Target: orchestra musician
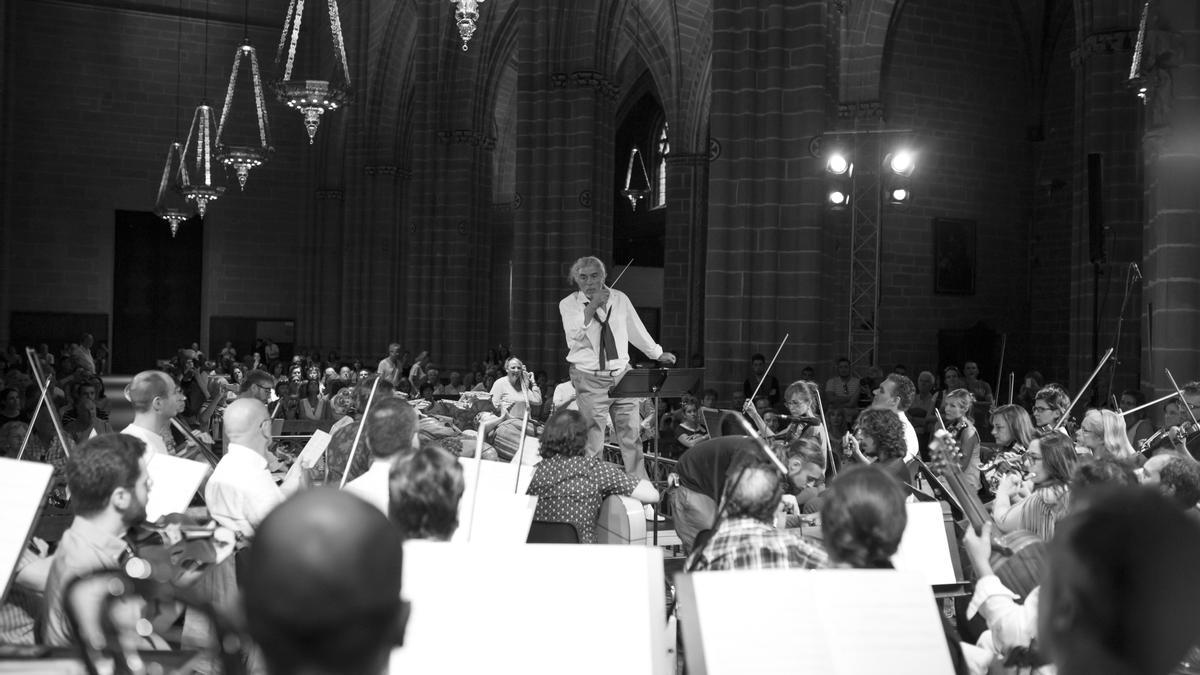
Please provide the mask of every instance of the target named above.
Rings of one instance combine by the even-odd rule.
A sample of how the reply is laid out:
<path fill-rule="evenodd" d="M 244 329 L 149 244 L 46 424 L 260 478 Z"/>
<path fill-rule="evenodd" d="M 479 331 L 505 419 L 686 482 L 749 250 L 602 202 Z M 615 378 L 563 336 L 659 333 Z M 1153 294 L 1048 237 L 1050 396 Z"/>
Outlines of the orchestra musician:
<path fill-rule="evenodd" d="M 779 431 L 772 430 L 752 402 L 748 401 L 743 405 L 743 411 L 756 426 L 761 436 L 786 446 L 801 438 L 812 439 L 823 446 L 825 430 L 818 415 L 817 404 L 819 393 L 818 387 L 813 381 L 798 380 L 787 387 L 784 393 L 784 401 L 789 413 L 785 419 L 789 424 Z"/>
<path fill-rule="evenodd" d="M 248 635 L 261 650 L 269 675 L 377 675 L 385 670 L 391 648 L 402 645 L 409 611 L 408 602 L 401 599 L 403 552 L 400 535 L 383 514 L 363 500 L 333 488 L 325 487 L 302 492 L 273 511 L 262 523 L 254 545 L 245 552 L 243 605 Z"/>
<path fill-rule="evenodd" d="M 1056 522 L 1065 516 L 1070 505 L 1069 487 L 1073 471 L 1079 459 L 1070 440 L 1060 434 L 1050 433 L 1033 440 L 1023 456 L 1030 478 L 1027 483 L 1018 472 L 1005 474 L 999 481 L 993 506 L 993 516 L 997 527 L 1002 533 L 1026 529 L 1048 541 L 1053 537 Z"/>
<path fill-rule="evenodd" d="M 724 488 L 724 482 L 730 466 L 739 454 L 758 452 L 756 443 L 747 436 L 741 435 L 742 431 L 737 423 L 725 418 L 722 422 L 721 435 L 701 442 L 681 455 L 676 466 L 676 472 L 669 481 L 674 486 L 669 493 L 673 520 L 685 554 L 690 554 L 698 534 L 712 527 L 717 511 L 717 505 Z"/>
<path fill-rule="evenodd" d="M 859 415 L 855 423 L 855 431 L 853 435 L 847 433 L 843 439 L 843 455 L 846 461 L 867 464 L 877 462 L 879 467 L 886 471 L 903 484 L 911 479 L 909 468 L 905 460 L 907 449 L 903 425 L 897 415 L 892 411 L 873 408 L 868 408 Z"/>
<path fill-rule="evenodd" d="M 1076 443 L 1092 454 L 1101 458 L 1110 458 L 1125 462 L 1145 461 L 1140 455 L 1136 455 L 1129 441 L 1123 416 L 1110 410 L 1089 409 L 1076 433 Z"/>
<path fill-rule="evenodd" d="M 1146 408 L 1126 415 L 1127 435 L 1131 445 L 1135 450 L 1140 447 L 1141 442 L 1153 434 L 1155 430 Z M 1146 403 L 1146 396 L 1141 390 L 1131 389 L 1122 392 L 1119 401 L 1120 410 L 1130 410 Z"/>
<path fill-rule="evenodd" d="M 1035 437 L 1032 422 L 1027 411 L 1019 405 L 1010 404 L 1001 406 L 992 412 L 991 417 L 992 432 L 995 439 L 994 447 L 981 453 L 981 477 L 984 484 L 994 496 L 1004 475 L 1011 473 L 1024 474 L 1024 456 Z"/>
<path fill-rule="evenodd" d="M 176 416 L 183 400 L 183 395 L 174 380 L 163 371 L 149 370 L 138 373 L 126 387 L 125 393 L 134 410 L 134 420 L 120 432 L 139 439 L 145 444 L 148 459 L 159 453 L 169 454 L 168 447 L 164 434 L 169 435 L 170 420 Z"/>
<path fill-rule="evenodd" d="M 1036 431 L 1040 433 L 1052 430 L 1066 413 L 1071 401 L 1070 397 L 1064 389 L 1059 385 L 1052 383 L 1045 386 L 1036 393 L 1032 410 Z M 1066 435 L 1071 436 L 1073 429 L 1072 421 L 1068 420 L 1058 429 Z"/>
<path fill-rule="evenodd" d="M 942 403 L 944 420 L 947 430 L 955 440 L 961 453 L 960 461 L 964 480 L 973 490 L 979 490 L 981 483 L 980 439 L 971 417 L 974 401 L 973 395 L 967 390 L 960 388 L 947 393 Z"/>
<path fill-rule="evenodd" d="M 423 539 L 438 541 L 450 541 L 458 527 L 458 507 L 465 488 L 465 482 L 462 466 L 454 455 L 436 443 L 426 442 L 416 448 L 399 452 L 389 466 L 387 489 L 388 497 L 387 512 L 402 540 Z"/>
<path fill-rule="evenodd" d="M 389 475 L 394 460 L 402 455 L 411 453 L 420 447 L 418 414 L 410 404 L 394 397 L 389 397 L 375 402 L 364 419 L 365 426 L 362 440 L 365 447 L 358 450 L 369 452 L 372 464 L 365 473 L 346 484 L 345 489 L 359 496 L 375 506 L 384 514 L 388 514 L 389 494 Z"/>
<path fill-rule="evenodd" d="M 644 464 L 642 445 L 639 439 L 641 419 L 635 399 L 612 399 L 608 392 L 619 383 L 630 367 L 628 349 L 631 343 L 648 357 L 666 365 L 675 364 L 675 356 L 656 343 L 647 330 L 627 295 L 605 284 L 606 272 L 603 263 L 597 257 L 587 256 L 576 260 L 571 267 L 570 280 L 578 290 L 560 300 L 559 309 L 569 352 L 567 358 L 580 412 L 589 423 L 587 456 L 598 457 L 603 449 L 604 431 L 610 414 L 622 453 L 626 473 L 638 479 L 648 478 Z"/>

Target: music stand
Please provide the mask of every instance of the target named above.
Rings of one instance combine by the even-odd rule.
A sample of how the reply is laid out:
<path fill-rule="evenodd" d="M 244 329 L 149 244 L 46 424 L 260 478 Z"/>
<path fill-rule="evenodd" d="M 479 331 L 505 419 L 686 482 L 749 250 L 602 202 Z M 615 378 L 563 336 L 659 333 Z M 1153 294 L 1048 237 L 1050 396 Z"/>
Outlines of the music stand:
<path fill-rule="evenodd" d="M 614 399 L 651 398 L 654 403 L 654 422 L 656 426 L 653 441 L 655 468 L 657 472 L 660 456 L 659 403 L 661 397 L 678 397 L 693 390 L 704 374 L 704 368 L 675 368 L 659 367 L 647 369 L 632 369 L 626 372 L 618 383 L 610 389 L 609 396 Z M 657 547 L 658 541 L 658 504 L 653 504 L 654 515 L 653 542 Z"/>

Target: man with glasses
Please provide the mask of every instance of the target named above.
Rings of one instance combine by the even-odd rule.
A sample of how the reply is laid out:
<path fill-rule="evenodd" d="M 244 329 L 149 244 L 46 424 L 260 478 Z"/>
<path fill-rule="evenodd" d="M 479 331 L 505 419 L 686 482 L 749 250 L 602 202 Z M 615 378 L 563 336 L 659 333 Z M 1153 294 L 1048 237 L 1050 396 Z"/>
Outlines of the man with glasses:
<path fill-rule="evenodd" d="M 275 384 L 275 378 L 265 371 L 256 369 L 248 372 L 245 376 L 240 388 L 239 398 L 249 398 L 256 399 L 265 405 L 269 403 Z"/>

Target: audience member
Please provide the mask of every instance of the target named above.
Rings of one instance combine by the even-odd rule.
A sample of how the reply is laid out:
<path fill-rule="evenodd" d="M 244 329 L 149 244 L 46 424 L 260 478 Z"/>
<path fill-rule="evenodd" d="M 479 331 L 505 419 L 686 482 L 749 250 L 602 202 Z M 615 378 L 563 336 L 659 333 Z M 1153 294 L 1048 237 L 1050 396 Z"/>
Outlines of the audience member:
<path fill-rule="evenodd" d="M 773 375 L 766 376 L 767 366 L 765 355 L 756 352 L 751 358 L 751 374 L 743 381 L 743 396 L 750 399 L 757 389 L 759 394 L 766 396 L 769 406 L 774 407 L 781 401 L 779 380 Z"/>

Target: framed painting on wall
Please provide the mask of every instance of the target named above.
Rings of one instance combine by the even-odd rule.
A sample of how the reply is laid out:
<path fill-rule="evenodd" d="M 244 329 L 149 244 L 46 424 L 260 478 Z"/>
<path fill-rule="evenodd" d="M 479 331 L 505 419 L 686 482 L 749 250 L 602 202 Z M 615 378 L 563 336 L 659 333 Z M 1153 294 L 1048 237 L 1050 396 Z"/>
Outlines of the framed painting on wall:
<path fill-rule="evenodd" d="M 976 259 L 976 221 L 948 218 L 933 218 L 934 293 L 938 294 L 971 295 L 975 294 Z"/>

